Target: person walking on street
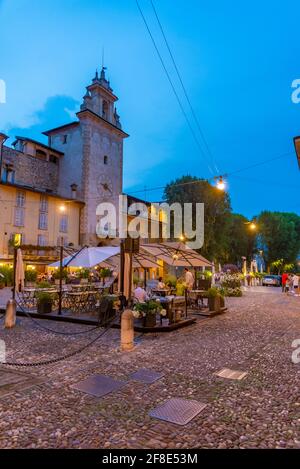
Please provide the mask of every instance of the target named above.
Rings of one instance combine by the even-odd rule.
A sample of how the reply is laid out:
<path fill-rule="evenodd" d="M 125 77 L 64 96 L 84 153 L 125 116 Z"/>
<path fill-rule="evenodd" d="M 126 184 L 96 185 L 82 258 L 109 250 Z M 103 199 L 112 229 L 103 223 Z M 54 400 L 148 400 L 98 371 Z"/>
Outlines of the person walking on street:
<path fill-rule="evenodd" d="M 282 292 L 285 292 L 286 290 L 286 283 L 288 278 L 288 274 L 287 273 L 283 273 L 282 276 Z"/>
<path fill-rule="evenodd" d="M 295 273 L 293 276 L 293 287 L 294 291 L 297 296 L 299 295 L 299 276 Z"/>

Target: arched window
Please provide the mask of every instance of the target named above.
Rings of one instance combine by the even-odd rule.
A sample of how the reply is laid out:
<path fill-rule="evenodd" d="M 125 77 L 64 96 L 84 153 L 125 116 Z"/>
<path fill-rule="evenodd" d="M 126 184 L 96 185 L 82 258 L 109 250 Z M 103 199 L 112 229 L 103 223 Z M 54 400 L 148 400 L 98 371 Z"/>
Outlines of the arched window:
<path fill-rule="evenodd" d="M 105 155 L 104 158 L 104 164 L 107 165 L 108 163 L 108 156 Z"/>
<path fill-rule="evenodd" d="M 104 119 L 108 119 L 108 102 L 104 100 L 103 99 L 102 108 L 102 116 Z"/>

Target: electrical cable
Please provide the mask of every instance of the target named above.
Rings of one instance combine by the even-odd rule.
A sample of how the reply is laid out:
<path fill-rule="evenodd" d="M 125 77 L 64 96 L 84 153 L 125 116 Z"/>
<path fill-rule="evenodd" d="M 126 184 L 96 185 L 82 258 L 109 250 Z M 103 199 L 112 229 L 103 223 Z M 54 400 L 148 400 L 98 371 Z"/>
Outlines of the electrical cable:
<path fill-rule="evenodd" d="M 204 134 L 197 116 L 186 88 L 183 81 L 181 74 L 177 65 L 175 59 L 168 41 L 163 27 L 158 15 L 158 13 L 152 0 L 150 0 L 152 7 L 160 29 L 173 64 L 178 78 L 189 106 L 197 127 L 199 131 L 205 147 L 207 152 L 210 157 L 215 168 L 217 173 L 219 173 L 219 170 L 215 162 L 215 160 L 209 146 Z"/>
<path fill-rule="evenodd" d="M 137 6 L 142 18 L 150 37 L 156 51 L 168 80 L 171 87 L 185 119 L 187 123 L 195 141 L 198 147 L 201 152 L 203 160 L 206 160 L 206 156 L 198 139 L 191 124 L 181 101 L 168 71 L 161 54 L 147 22 L 139 3 L 138 0 L 136 0 Z M 212 174 L 214 173 L 208 162 L 206 161 L 209 170 Z"/>

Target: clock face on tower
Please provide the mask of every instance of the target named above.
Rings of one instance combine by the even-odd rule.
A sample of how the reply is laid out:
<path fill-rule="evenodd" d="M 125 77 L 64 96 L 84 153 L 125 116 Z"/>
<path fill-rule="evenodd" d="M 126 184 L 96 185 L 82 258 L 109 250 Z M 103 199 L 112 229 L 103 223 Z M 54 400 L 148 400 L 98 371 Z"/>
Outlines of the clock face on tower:
<path fill-rule="evenodd" d="M 103 196 L 104 197 L 108 197 L 112 195 L 113 193 L 112 189 L 113 185 L 112 184 L 112 179 L 108 176 L 104 175 L 100 175 L 97 182 L 97 188 L 99 195 Z"/>

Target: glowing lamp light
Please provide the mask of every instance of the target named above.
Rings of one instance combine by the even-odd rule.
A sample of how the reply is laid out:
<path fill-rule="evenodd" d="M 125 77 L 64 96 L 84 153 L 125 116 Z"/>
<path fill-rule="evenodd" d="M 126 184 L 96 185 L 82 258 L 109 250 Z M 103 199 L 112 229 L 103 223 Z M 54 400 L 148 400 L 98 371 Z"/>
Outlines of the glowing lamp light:
<path fill-rule="evenodd" d="M 255 223 L 253 222 L 251 222 L 249 226 L 250 229 L 254 231 L 254 229 L 255 231 L 257 227 Z"/>
<path fill-rule="evenodd" d="M 220 176 L 216 185 L 217 189 L 221 191 L 224 191 L 225 189 L 225 183 L 222 176 Z"/>
<path fill-rule="evenodd" d="M 66 209 L 65 205 L 60 205 L 59 207 L 59 211 L 63 213 L 64 211 L 65 213 Z"/>
<path fill-rule="evenodd" d="M 180 241 L 184 241 L 185 239 L 186 238 L 182 235 L 179 237 Z"/>

